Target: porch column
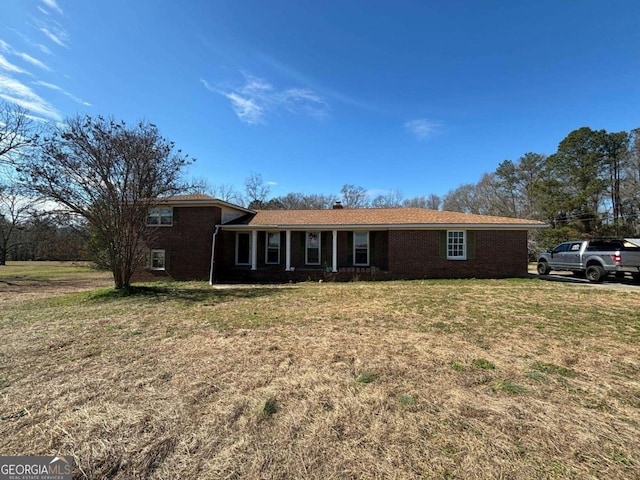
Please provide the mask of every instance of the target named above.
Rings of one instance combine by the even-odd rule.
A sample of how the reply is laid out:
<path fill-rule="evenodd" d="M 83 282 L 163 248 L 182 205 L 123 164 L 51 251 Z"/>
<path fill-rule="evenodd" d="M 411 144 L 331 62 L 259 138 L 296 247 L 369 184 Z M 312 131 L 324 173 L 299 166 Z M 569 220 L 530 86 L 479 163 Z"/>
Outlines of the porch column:
<path fill-rule="evenodd" d="M 251 270 L 257 270 L 257 252 L 258 234 L 258 230 L 254 230 L 250 233 L 252 233 L 251 246 Z"/>
<path fill-rule="evenodd" d="M 337 238 L 338 234 L 337 230 L 333 230 L 332 233 L 332 272 L 335 273 L 338 271 L 337 268 L 337 244 L 338 246 Z"/>
<path fill-rule="evenodd" d="M 290 229 L 285 231 L 286 237 L 285 262 L 286 263 L 285 267 L 285 271 L 291 271 L 291 233 Z"/>

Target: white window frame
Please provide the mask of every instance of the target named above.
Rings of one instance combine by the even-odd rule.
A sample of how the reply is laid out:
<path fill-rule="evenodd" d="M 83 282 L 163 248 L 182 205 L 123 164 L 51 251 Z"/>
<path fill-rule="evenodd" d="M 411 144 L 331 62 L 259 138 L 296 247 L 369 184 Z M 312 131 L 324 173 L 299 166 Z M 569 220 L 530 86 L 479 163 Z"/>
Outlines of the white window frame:
<path fill-rule="evenodd" d="M 156 207 L 149 210 L 147 217 L 147 225 L 157 227 L 169 227 L 173 226 L 173 207 Z M 162 223 L 163 216 L 165 218 L 167 217 L 171 219 L 170 223 Z M 150 222 L 150 219 L 155 219 L 155 222 Z"/>
<path fill-rule="evenodd" d="M 321 231 L 305 231 L 305 265 L 321 265 L 321 252 L 322 240 Z M 309 236 L 312 234 L 316 234 L 318 239 L 318 262 L 309 263 Z"/>
<path fill-rule="evenodd" d="M 370 262 L 370 236 L 368 231 L 353 231 L 353 266 L 369 266 Z M 356 252 L 357 249 L 356 244 L 356 235 L 365 233 L 366 237 L 366 263 L 357 263 L 356 261 L 357 257 Z M 358 250 L 362 250 L 362 248 L 358 248 Z"/>
<path fill-rule="evenodd" d="M 447 236 L 446 251 L 448 260 L 467 260 L 467 234 L 466 230 L 447 230 Z M 455 251 L 458 250 L 458 246 L 461 246 L 462 253 L 456 256 Z M 452 242 L 452 240 L 458 240 L 461 233 L 462 243 L 455 241 Z"/>
<path fill-rule="evenodd" d="M 162 271 L 166 270 L 166 250 L 162 249 L 153 249 L 150 253 L 150 269 L 157 271 Z M 161 266 L 154 266 L 154 258 L 157 254 L 159 259 L 161 259 Z"/>
<path fill-rule="evenodd" d="M 239 266 L 251 265 L 252 240 L 252 236 L 251 232 L 236 232 L 235 245 L 235 264 Z M 240 235 L 247 235 L 249 239 L 247 257 L 248 259 L 246 263 L 239 263 L 239 239 Z"/>
<path fill-rule="evenodd" d="M 277 265 L 280 264 L 281 235 L 279 231 L 275 232 L 271 232 L 267 231 L 265 234 L 265 264 Z M 277 251 L 277 261 L 273 262 L 269 261 L 269 250 L 273 250 Z M 277 240 L 277 246 L 269 246 L 269 235 L 274 235 Z"/>

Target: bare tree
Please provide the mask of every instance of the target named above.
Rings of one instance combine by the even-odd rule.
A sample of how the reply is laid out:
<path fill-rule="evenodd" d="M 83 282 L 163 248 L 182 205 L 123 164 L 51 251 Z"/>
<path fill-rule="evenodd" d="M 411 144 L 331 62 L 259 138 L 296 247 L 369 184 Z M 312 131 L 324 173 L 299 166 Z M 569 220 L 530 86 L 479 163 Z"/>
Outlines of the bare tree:
<path fill-rule="evenodd" d="M 623 206 L 624 214 L 634 235 L 640 235 L 640 128 L 631 130 L 630 135 L 631 142 L 627 161 L 625 163 L 621 188 L 623 199 Z"/>
<path fill-rule="evenodd" d="M 608 174 L 608 187 L 612 212 L 613 228 L 615 234 L 619 235 L 624 232 L 623 218 L 622 181 L 624 173 L 625 164 L 629 162 L 631 158 L 630 151 L 630 144 L 631 138 L 627 131 L 620 132 L 604 133 L 603 138 L 603 146 L 604 160 Z"/>
<path fill-rule="evenodd" d="M 213 184 L 208 180 L 204 178 L 196 178 L 191 181 L 187 191 L 190 193 L 200 193 L 209 195 L 228 202 L 240 205 L 245 201 L 242 195 L 233 185 L 227 184 Z"/>
<path fill-rule="evenodd" d="M 16 234 L 19 229 L 23 228 L 31 213 L 38 202 L 23 195 L 15 185 L 8 186 L 4 185 L 0 185 L 0 266 L 6 265 L 7 256 L 10 249 L 17 246 Z"/>
<path fill-rule="evenodd" d="M 27 147 L 31 146 L 37 138 L 33 121 L 28 116 L 28 111 L 21 107 L 2 101 L 0 104 L 0 164 L 14 164 L 17 160 L 16 156 Z"/>
<path fill-rule="evenodd" d="M 341 189 L 342 203 L 345 208 L 365 208 L 369 206 L 369 198 L 367 192 L 363 187 L 350 184 L 345 184 Z"/>
<path fill-rule="evenodd" d="M 334 195 L 316 194 L 290 193 L 287 195 L 273 198 L 264 204 L 263 208 L 268 209 L 290 209 L 297 210 L 320 209 L 328 209 L 332 207 L 338 197 Z"/>
<path fill-rule="evenodd" d="M 417 196 L 412 198 L 406 199 L 402 202 L 404 207 L 413 207 L 429 209 L 435 210 L 439 210 L 442 202 L 441 198 L 435 194 L 430 194 L 427 196 Z"/>
<path fill-rule="evenodd" d="M 227 184 L 214 184 L 211 190 L 211 194 L 215 197 L 225 201 L 233 203 L 239 205 L 243 204 L 245 201 L 242 195 L 233 185 Z"/>
<path fill-rule="evenodd" d="M 270 187 L 264 183 L 263 179 L 261 174 L 253 172 L 245 179 L 245 189 L 248 202 L 248 207 L 253 209 L 258 208 L 263 208 L 270 191 Z"/>
<path fill-rule="evenodd" d="M 475 184 L 464 184 L 452 190 L 443 197 L 442 206 L 443 210 L 450 211 L 454 211 L 466 213 L 478 213 L 479 208 L 475 196 Z"/>
<path fill-rule="evenodd" d="M 38 154 L 29 161 L 22 164 L 22 181 L 34 191 L 59 205 L 61 210 L 84 217 L 106 251 L 108 265 L 112 272 L 116 289 L 129 288 L 132 276 L 144 257 L 143 240 L 147 232 L 146 221 L 149 210 L 156 204 L 158 197 L 174 194 L 182 190 L 181 179 L 182 170 L 190 161 L 180 150 L 174 151 L 174 144 L 162 137 L 154 124 L 141 122 L 130 128 L 124 123 L 101 117 L 93 118 L 87 116 L 69 119 L 40 142 Z"/>
<path fill-rule="evenodd" d="M 396 189 L 394 190 L 392 189 L 383 194 L 376 196 L 371 203 L 371 206 L 375 208 L 398 208 L 402 206 L 403 195 L 401 191 Z"/>

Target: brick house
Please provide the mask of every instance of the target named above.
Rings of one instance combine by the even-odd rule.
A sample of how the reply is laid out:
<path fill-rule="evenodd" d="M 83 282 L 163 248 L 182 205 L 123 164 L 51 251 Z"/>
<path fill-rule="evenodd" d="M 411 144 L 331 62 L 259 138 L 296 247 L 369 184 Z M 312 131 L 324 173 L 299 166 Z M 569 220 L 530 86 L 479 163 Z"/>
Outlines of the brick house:
<path fill-rule="evenodd" d="M 329 210 L 251 210 L 204 195 L 189 195 L 165 198 L 150 213 L 148 221 L 152 234 L 147 242 L 149 262 L 136 278 L 167 277 L 175 279 L 208 279 L 213 282 L 280 282 L 320 279 L 342 280 L 448 278 L 490 278 L 526 276 L 528 263 L 527 238 L 528 230 L 546 226 L 542 222 L 520 219 L 411 208 L 383 209 L 344 209 L 338 204 Z"/>

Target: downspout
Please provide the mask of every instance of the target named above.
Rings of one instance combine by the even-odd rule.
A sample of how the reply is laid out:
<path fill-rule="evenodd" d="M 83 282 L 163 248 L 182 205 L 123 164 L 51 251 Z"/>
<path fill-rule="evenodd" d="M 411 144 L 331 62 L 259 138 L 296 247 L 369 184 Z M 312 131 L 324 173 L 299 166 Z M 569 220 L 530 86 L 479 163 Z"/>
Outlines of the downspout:
<path fill-rule="evenodd" d="M 210 277 L 209 281 L 210 285 L 213 285 L 214 281 L 214 277 L 215 257 L 215 247 L 216 237 L 218 233 L 220 226 L 216 224 L 212 238 L 211 260 L 210 269 Z"/>

